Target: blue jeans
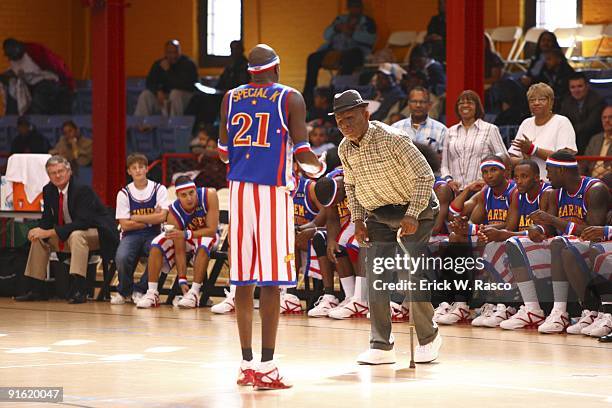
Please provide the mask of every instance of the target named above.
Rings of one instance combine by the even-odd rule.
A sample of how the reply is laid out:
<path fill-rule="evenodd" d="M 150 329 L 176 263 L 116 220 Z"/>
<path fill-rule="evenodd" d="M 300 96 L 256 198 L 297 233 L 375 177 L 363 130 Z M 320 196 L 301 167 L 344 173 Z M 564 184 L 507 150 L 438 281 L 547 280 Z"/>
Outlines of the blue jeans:
<path fill-rule="evenodd" d="M 149 233 L 145 234 L 135 234 L 124 236 L 121 240 L 116 253 L 115 261 L 118 272 L 119 280 L 118 291 L 122 296 L 127 297 L 131 296 L 133 291 L 142 293 L 146 293 L 148 286 L 148 274 L 146 270 L 143 274 L 139 282 L 135 284 L 133 282 L 134 271 L 141 256 L 148 257 L 149 255 L 151 241 L 159 233 Z"/>

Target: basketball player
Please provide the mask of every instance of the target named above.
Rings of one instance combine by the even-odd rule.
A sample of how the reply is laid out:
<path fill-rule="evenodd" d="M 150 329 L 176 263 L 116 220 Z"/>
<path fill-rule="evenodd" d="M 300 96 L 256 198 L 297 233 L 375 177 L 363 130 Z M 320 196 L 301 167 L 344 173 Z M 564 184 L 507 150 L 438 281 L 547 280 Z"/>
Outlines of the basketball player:
<path fill-rule="evenodd" d="M 175 181 L 176 193 L 178 198 L 169 208 L 169 213 L 166 223 L 165 231 L 152 240 L 148 264 L 149 283 L 147 293 L 137 303 L 137 308 L 149 308 L 159 306 L 158 280 L 160 272 L 167 273 L 176 265 L 180 285 L 186 285 L 187 253 L 194 252 L 194 281 L 191 288 L 177 304 L 182 308 L 194 308 L 199 306 L 200 296 L 200 291 L 208 265 L 211 250 L 217 239 L 217 230 L 219 219 L 219 205 L 216 191 L 211 188 L 197 188 L 193 181 L 187 176 L 181 176 Z"/>
<path fill-rule="evenodd" d="M 359 248 L 354 236 L 354 224 L 351 220 L 344 184 L 344 173 L 340 166 L 316 182 L 315 189 L 315 194 L 325 213 L 327 233 L 325 236 L 318 234 L 315 238 L 315 246 L 322 246 L 325 242 L 327 259 L 336 265 L 342 287 L 346 296 L 344 301 L 336 307 L 330 308 L 326 298 L 309 312 L 309 316 L 317 317 L 326 316 L 336 319 L 344 319 L 360 317 L 366 317 L 369 310 L 369 306 L 364 293 L 366 286 L 365 270 L 358 265 L 358 258 Z M 324 260 L 320 265 L 326 265 Z M 333 304 L 333 298 L 329 303 Z"/>
<path fill-rule="evenodd" d="M 488 226 L 480 226 L 479 235 L 479 241 L 485 243 L 484 252 L 484 260 L 487 271 L 493 275 L 497 281 L 513 283 L 512 275 L 507 266 L 507 259 L 505 247 L 505 240 L 515 236 L 526 236 L 528 228 L 534 223 L 528 216 L 539 209 L 546 209 L 550 200 L 554 199 L 552 188 L 549 183 L 543 182 L 540 178 L 539 167 L 536 162 L 530 159 L 520 160 L 514 169 L 514 177 L 517 188 L 510 194 L 510 204 L 504 228 L 496 228 Z M 516 312 L 515 308 L 507 306 L 503 303 L 497 303 L 497 305 L 484 310 L 481 315 L 472 320 L 472 326 L 497 327 L 502 321 L 506 320 Z"/>
<path fill-rule="evenodd" d="M 296 278 L 294 258 L 294 228 L 293 203 L 290 195 L 291 187 L 292 155 L 296 157 L 301 169 L 311 177 L 319 178 L 327 168 L 312 151 L 308 142 L 305 120 L 305 104 L 299 92 L 278 83 L 280 58 L 269 45 L 259 44 L 249 52 L 248 67 L 252 80 L 249 84 L 230 90 L 223 98 L 221 112 L 219 150 L 221 160 L 229 164 L 230 196 L 230 282 L 236 285 L 235 303 L 242 354 L 242 360 L 237 381 L 238 385 L 252 385 L 257 389 L 282 389 L 291 387 L 290 382 L 281 376 L 273 360 L 279 316 L 280 286 L 296 286 Z M 260 301 L 259 308 L 262 324 L 262 352 L 260 365 L 253 362 L 252 347 L 253 297 L 255 285 L 260 286 Z"/>
<path fill-rule="evenodd" d="M 509 199 L 512 192 L 516 187 L 515 182 L 506 177 L 506 168 L 503 160 L 495 155 L 489 155 L 482 160 L 480 167 L 482 177 L 486 185 L 479 191 L 466 201 L 467 197 L 482 185 L 479 181 L 472 183 L 453 200 L 449 207 L 449 211 L 456 216 L 449 224 L 451 231 L 449 242 L 458 244 L 450 247 L 448 256 L 465 258 L 473 256 L 470 248 L 460 243 L 476 243 L 480 225 L 486 225 L 493 228 L 504 228 L 508 211 Z M 466 321 L 470 314 L 468 303 L 472 295 L 472 288 L 460 289 L 456 287 L 447 292 L 454 298 L 454 303 L 442 302 L 438 307 L 434 315 L 434 322 L 441 324 L 454 324 Z M 469 270 L 460 275 L 451 272 L 454 280 L 463 279 L 473 281 L 473 271 Z M 468 215 L 470 223 L 466 222 Z"/>
<path fill-rule="evenodd" d="M 500 327 L 511 330 L 537 326 L 541 333 L 562 332 L 569 324 L 569 318 L 566 311 L 569 285 L 566 278 L 556 273 L 552 277 L 554 304 L 550 316 L 546 317 L 540 306 L 534 279 L 551 277 L 551 269 L 559 270 L 551 264 L 561 261 L 560 251 L 562 247 L 557 245 L 551 246 L 552 239 L 546 239 L 559 234 L 565 236 L 570 240 L 575 240 L 588 225 L 604 225 L 609 203 L 609 192 L 607 186 L 597 179 L 580 176 L 574 155 L 567 151 L 561 150 L 552 154 L 546 161 L 548 177 L 553 187 L 558 189 L 556 200 L 552 200 L 546 211 L 538 210 L 529 216 L 535 224 L 528 229 L 528 237 L 514 237 L 505 242 L 511 270 L 525 304 L 516 315 L 505 321 L 500 323 Z"/>
<path fill-rule="evenodd" d="M 553 268 L 562 267 L 563 271 L 552 271 L 553 275 L 563 273 L 574 290 L 583 306 L 589 306 L 591 310 L 585 307 L 578 322 L 566 328 L 568 334 L 582 334 L 594 337 L 601 337 L 609 335 L 612 331 L 612 283 L 610 279 L 612 274 L 612 227 L 608 226 L 591 226 L 584 229 L 580 237 L 580 241 L 565 241 L 566 246 L 561 251 L 562 262 L 553 264 Z M 612 210 L 608 214 L 608 224 L 610 221 Z M 584 246 L 588 247 L 588 251 L 584 251 Z M 596 308 L 600 305 L 599 312 Z M 586 252 L 587 256 L 582 256 Z"/>

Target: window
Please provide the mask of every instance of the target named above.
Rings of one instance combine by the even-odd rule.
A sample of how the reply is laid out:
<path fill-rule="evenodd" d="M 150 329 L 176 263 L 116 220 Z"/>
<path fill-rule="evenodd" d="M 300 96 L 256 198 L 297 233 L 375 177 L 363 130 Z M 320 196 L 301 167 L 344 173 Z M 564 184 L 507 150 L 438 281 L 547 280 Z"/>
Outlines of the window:
<path fill-rule="evenodd" d="M 536 7 L 536 25 L 539 27 L 544 27 L 551 31 L 557 28 L 574 27 L 577 25 L 578 0 L 537 0 Z"/>
<path fill-rule="evenodd" d="M 200 66 L 205 67 L 215 67 L 224 66 L 228 63 L 230 54 L 230 43 L 235 40 L 242 40 L 242 17 L 243 11 L 242 0 L 199 0 L 199 34 L 200 54 L 199 58 Z"/>

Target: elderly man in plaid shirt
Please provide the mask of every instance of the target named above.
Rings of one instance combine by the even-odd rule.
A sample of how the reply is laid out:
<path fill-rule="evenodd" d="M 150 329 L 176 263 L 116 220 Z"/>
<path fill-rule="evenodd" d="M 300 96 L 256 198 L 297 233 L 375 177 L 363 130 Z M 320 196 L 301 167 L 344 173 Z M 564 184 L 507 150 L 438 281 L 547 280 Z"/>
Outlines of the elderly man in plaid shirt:
<path fill-rule="evenodd" d="M 422 87 L 418 86 L 409 91 L 408 102 L 411 114 L 409 118 L 401 120 L 393 124 L 392 126 L 406 132 L 411 138 L 413 142 L 418 142 L 428 145 L 439 154 L 441 154 L 443 143 L 448 130 L 445 125 L 429 117 L 428 115 L 432 105 L 429 91 Z"/>
<path fill-rule="evenodd" d="M 397 250 L 396 239 L 399 230 L 403 245 L 408 248 L 412 259 L 423 258 L 426 254 L 426 245 L 430 237 L 439 206 L 433 187 L 435 176 L 424 157 L 405 133 L 378 121 L 370 121 L 365 102 L 357 91 L 350 90 L 334 96 L 334 113 L 339 129 L 344 136 L 338 151 L 344 170 L 344 180 L 349 209 L 355 225 L 355 237 L 362 247 L 367 247 L 367 270 L 369 285 L 370 316 L 371 322 L 370 349 L 358 356 L 357 362 L 367 364 L 386 364 L 395 363 L 394 341 L 391 333 L 390 292 L 380 287 L 380 283 L 392 283 L 395 267 L 374 268 L 378 260 L 396 259 Z M 436 359 L 442 342 L 437 327 L 432 320 L 434 311 L 427 291 L 416 290 L 413 294 L 410 309 L 416 328 L 419 343 L 415 355 L 415 362 L 426 363 Z M 417 277 L 412 281 L 419 290 L 419 281 L 423 281 L 423 269 L 418 267 L 411 271 Z M 397 268 L 399 282 L 409 280 L 406 266 Z"/>

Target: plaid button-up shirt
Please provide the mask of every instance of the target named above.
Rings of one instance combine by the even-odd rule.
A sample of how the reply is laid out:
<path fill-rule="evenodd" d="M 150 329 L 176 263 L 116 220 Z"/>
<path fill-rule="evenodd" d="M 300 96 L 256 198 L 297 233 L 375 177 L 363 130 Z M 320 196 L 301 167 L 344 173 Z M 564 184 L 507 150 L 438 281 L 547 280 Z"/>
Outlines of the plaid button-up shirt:
<path fill-rule="evenodd" d="M 404 132 L 377 121 L 371 121 L 369 128 L 357 146 L 345 138 L 340 144 L 338 152 L 344 169 L 344 181 L 349 207 L 353 220 L 364 220 L 366 212 L 387 205 L 409 204 L 405 214 L 416 219 L 428 205 L 432 196 L 434 180 L 433 172 L 423 156 Z"/>

